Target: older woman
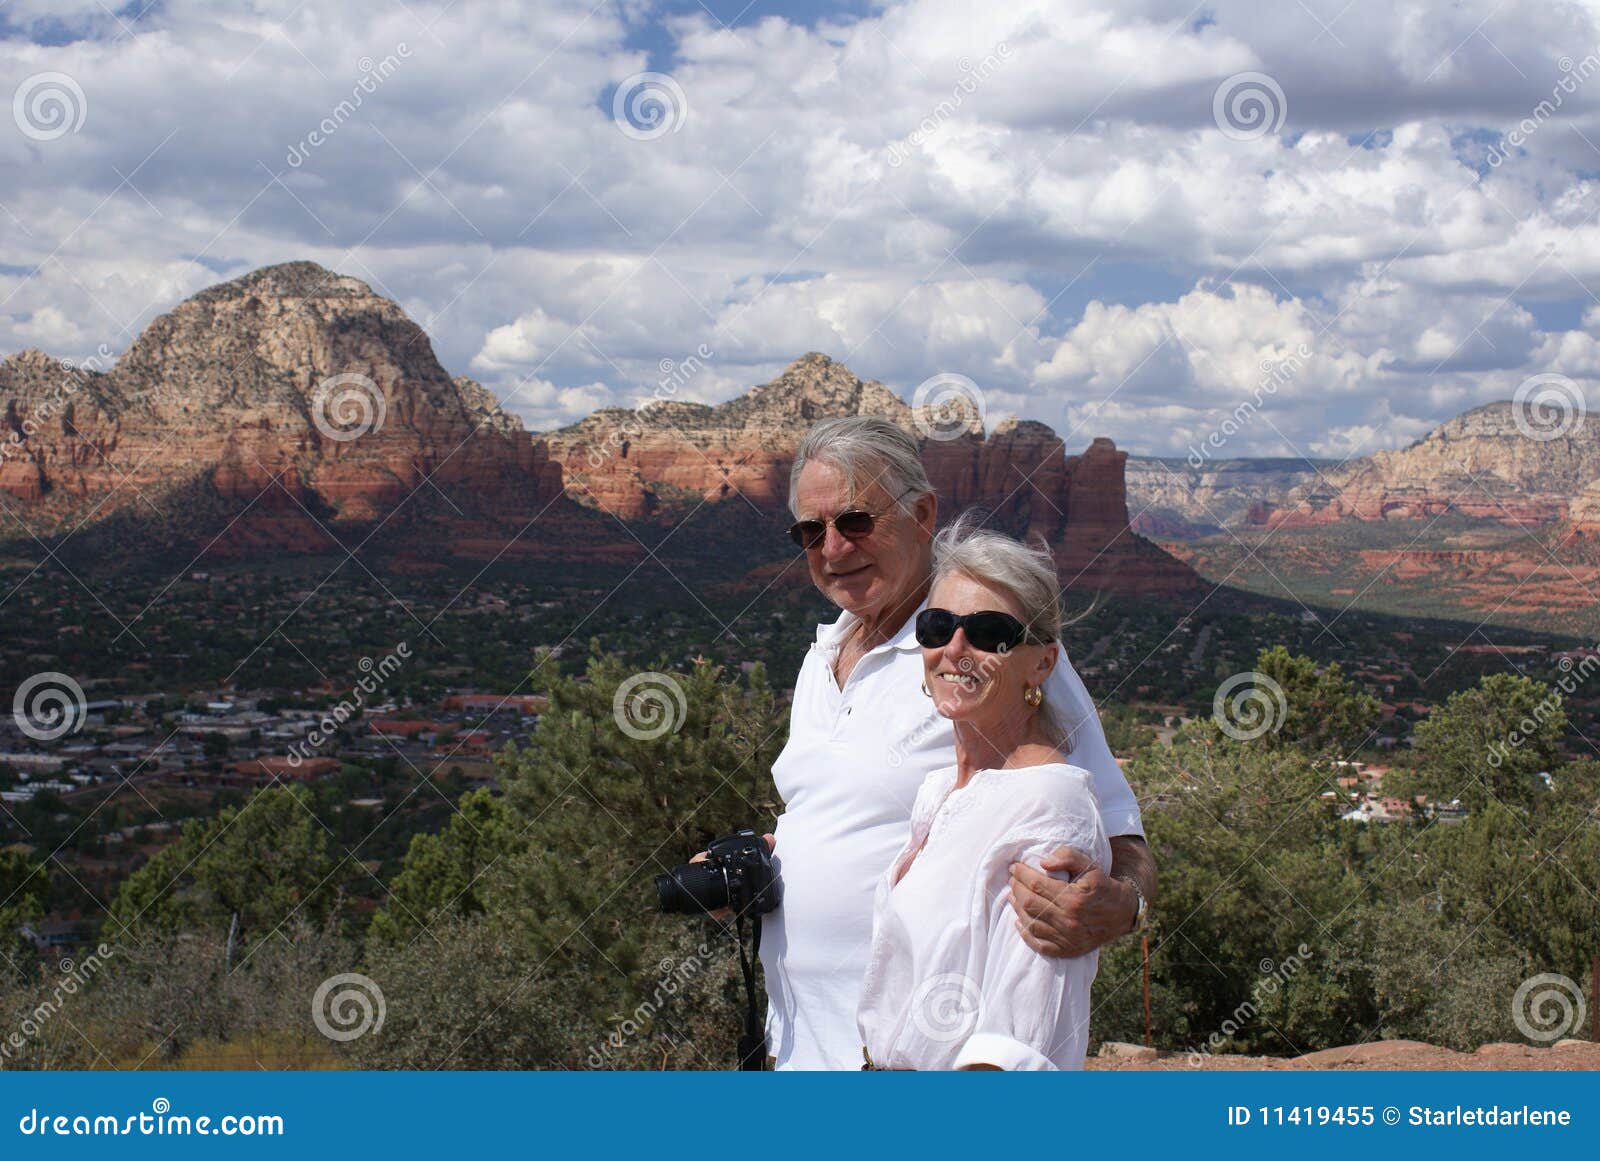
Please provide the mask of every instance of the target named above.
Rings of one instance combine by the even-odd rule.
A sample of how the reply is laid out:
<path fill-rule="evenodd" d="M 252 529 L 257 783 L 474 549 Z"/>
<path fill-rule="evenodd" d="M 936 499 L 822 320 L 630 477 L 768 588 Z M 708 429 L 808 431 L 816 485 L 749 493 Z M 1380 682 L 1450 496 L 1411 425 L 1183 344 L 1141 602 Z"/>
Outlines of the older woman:
<path fill-rule="evenodd" d="M 954 763 L 954 727 L 917 693 L 923 661 L 914 633 L 914 616 L 924 607 L 930 584 L 937 501 L 911 436 L 887 420 L 868 416 L 822 421 L 810 430 L 798 448 L 791 475 L 792 535 L 804 551 L 813 584 L 844 612 L 835 622 L 821 625 L 797 680 L 787 743 L 772 771 L 785 808 L 776 830 L 776 858 L 786 886 L 783 905 L 768 918 L 761 951 L 769 1000 L 767 1038 L 778 1068 L 860 1068 L 862 1051 L 856 1016 L 871 938 L 874 888 L 906 841 L 917 791 L 928 773 Z M 1013 877 L 1013 904 L 1030 945 L 1055 956 L 1079 956 L 1138 926 L 1154 889 L 1154 868 L 1143 840 L 1138 806 L 1105 742 L 1092 701 L 1064 656 L 1043 684 L 1043 695 L 1072 726 L 1065 753 L 1093 777 L 1113 855 L 1110 876 L 1069 846 L 1037 867 L 1019 866 Z M 1046 873 L 1062 869 L 1075 877 L 1065 883 Z"/>
<path fill-rule="evenodd" d="M 1059 748 L 1068 744 L 1070 725 L 1044 697 L 1044 685 L 1059 661 L 1059 590 L 1050 554 L 961 521 L 935 538 L 933 583 L 927 605 L 914 620 L 924 668 L 923 688 L 938 713 L 954 725 L 954 764 L 926 776 L 913 807 L 909 837 L 876 888 L 873 940 L 857 1016 L 869 1067 L 898 1069 L 1073 1069 L 1082 1067 L 1098 951 L 1072 958 L 1049 958 L 1025 944 L 1009 906 L 1010 867 L 1018 861 L 1036 864 L 1060 847 L 1067 846 L 1101 869 L 1109 869 L 1110 853 L 1090 772 L 1068 763 Z"/>

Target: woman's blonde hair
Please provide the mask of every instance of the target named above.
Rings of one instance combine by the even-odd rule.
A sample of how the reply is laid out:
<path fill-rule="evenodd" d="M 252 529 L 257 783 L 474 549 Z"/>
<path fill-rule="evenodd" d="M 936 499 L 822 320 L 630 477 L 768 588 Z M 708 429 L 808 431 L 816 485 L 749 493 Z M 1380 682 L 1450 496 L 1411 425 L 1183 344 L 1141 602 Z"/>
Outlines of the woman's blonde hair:
<path fill-rule="evenodd" d="M 969 510 L 937 534 L 933 543 L 933 582 L 957 574 L 1008 593 L 1016 603 L 1028 632 L 1028 644 L 1057 642 L 1062 628 L 1061 593 L 1052 553 L 1044 543 L 1030 544 L 982 526 L 982 515 Z M 1052 744 L 1064 754 L 1071 754 L 1075 735 L 1082 723 L 1073 720 L 1070 707 L 1046 700 L 1041 709 L 1041 719 Z M 1057 666 L 1067 664 L 1064 648 L 1056 658 Z"/>
<path fill-rule="evenodd" d="M 1056 641 L 1061 631 L 1061 593 L 1052 553 L 1043 543 L 1029 544 L 982 526 L 982 515 L 969 510 L 936 535 L 933 542 L 933 582 L 957 573 L 984 584 L 1002 589 L 1015 600 L 1028 630 L 1030 644 Z"/>

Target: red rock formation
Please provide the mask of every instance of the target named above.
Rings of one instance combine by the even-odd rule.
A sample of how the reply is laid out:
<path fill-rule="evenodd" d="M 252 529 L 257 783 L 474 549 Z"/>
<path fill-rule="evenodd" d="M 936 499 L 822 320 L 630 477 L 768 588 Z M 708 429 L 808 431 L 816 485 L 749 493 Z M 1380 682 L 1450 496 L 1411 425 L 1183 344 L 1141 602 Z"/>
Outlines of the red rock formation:
<path fill-rule="evenodd" d="M 374 294 L 365 284 L 309 263 L 288 263 L 210 288 L 151 323 L 110 372 L 76 370 L 31 350 L 0 363 L 0 437 L 0 489 L 24 503 L 23 516 L 37 535 L 56 533 L 124 511 L 180 523 L 210 505 L 229 523 L 211 549 L 220 554 L 326 550 L 335 542 L 327 529 L 374 527 L 399 511 L 401 527 L 443 493 L 454 506 L 499 514 L 513 531 L 535 513 L 545 513 L 518 551 L 566 552 L 564 531 L 593 529 L 595 520 L 563 498 L 559 467 L 478 384 L 446 375 L 424 334 L 395 303 Z M 453 531 L 445 527 L 436 539 L 446 545 Z"/>
<path fill-rule="evenodd" d="M 1450 513 L 1524 528 L 1565 521 L 1575 497 L 1600 475 L 1600 424 L 1575 422 L 1549 438 L 1535 438 L 1518 426 L 1512 401 L 1484 405 L 1453 418 L 1405 449 L 1379 452 L 1332 469 L 1283 496 L 1279 502 L 1253 507 L 1248 520 L 1260 526 L 1303 526 L 1349 520 L 1429 519 Z"/>
<path fill-rule="evenodd" d="M 0 364 L 0 482 L 35 534 L 49 535 L 115 516 L 180 526 L 218 555 L 329 551 L 387 527 L 408 571 L 434 569 L 440 557 L 636 561 L 640 543 L 596 509 L 630 520 L 683 513 L 703 502 L 747 502 L 778 517 L 786 506 L 790 467 L 799 438 L 815 420 L 835 415 L 878 414 L 924 436 L 922 452 L 947 514 L 982 505 L 1009 531 L 1042 536 L 1055 548 L 1063 578 L 1082 587 L 1173 593 L 1198 583 L 1189 569 L 1129 531 L 1124 454 L 1103 438 L 1069 458 L 1056 434 L 1040 423 L 1007 421 L 986 435 L 974 415 L 951 431 L 947 416 L 916 412 L 880 383 L 862 380 L 822 354 L 805 355 L 773 381 L 716 407 L 661 398 L 645 409 L 603 409 L 573 427 L 533 439 L 476 382 L 451 378 L 436 361 L 426 335 L 398 307 L 360 282 L 308 263 L 288 263 L 210 288 L 151 323 L 110 372 L 76 370 L 31 350 Z"/>
<path fill-rule="evenodd" d="M 1015 534 L 1042 536 L 1055 550 L 1062 579 L 1080 587 L 1156 593 L 1182 592 L 1200 584 L 1190 569 L 1129 530 L 1125 475 L 1126 455 L 1106 439 L 1095 439 L 1083 454 L 1067 457 L 1060 439 L 1045 424 L 1004 420 L 986 437 L 975 423 L 965 433 L 939 432 L 952 438 L 930 438 L 928 423 L 879 382 L 864 381 L 823 354 L 811 353 L 791 364 L 779 378 L 718 406 L 664 400 L 638 409 L 609 408 L 541 439 L 563 468 L 571 496 L 627 519 L 685 511 L 700 503 L 742 499 L 762 510 L 785 510 L 793 455 L 805 430 L 819 418 L 867 414 L 885 416 L 920 437 L 924 463 L 947 516 L 974 506 L 990 510 L 996 524 Z"/>

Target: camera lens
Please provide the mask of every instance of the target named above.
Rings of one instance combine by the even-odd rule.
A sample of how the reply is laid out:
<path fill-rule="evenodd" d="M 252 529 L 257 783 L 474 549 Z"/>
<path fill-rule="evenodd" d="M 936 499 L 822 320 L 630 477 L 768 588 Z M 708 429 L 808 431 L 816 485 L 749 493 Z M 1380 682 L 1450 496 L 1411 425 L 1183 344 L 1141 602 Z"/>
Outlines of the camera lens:
<path fill-rule="evenodd" d="M 708 863 L 691 863 L 676 867 L 670 873 L 657 875 L 655 879 L 659 908 L 662 912 L 691 914 L 708 913 L 728 906 L 729 899 L 726 875 L 722 868 Z"/>

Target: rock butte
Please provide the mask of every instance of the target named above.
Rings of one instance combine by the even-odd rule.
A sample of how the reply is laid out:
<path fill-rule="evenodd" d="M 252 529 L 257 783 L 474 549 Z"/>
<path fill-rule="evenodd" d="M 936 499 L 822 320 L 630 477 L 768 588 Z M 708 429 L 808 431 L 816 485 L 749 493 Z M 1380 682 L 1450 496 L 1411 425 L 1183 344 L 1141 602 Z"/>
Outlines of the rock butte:
<path fill-rule="evenodd" d="M 879 414 L 916 433 L 946 514 L 981 504 L 1012 532 L 1042 535 L 1055 550 L 1063 579 L 1075 587 L 1155 594 L 1183 592 L 1201 583 L 1187 566 L 1129 530 L 1124 453 L 1103 437 L 1071 456 L 1051 428 L 1007 419 L 986 435 L 973 414 L 951 431 L 947 415 L 914 410 L 877 381 L 864 381 L 823 354 L 805 354 L 774 380 L 716 407 L 667 399 L 639 409 L 611 407 L 557 433 L 530 434 L 475 381 L 451 377 L 437 361 L 427 336 L 399 307 L 359 280 L 294 261 L 210 287 L 152 322 L 110 370 L 73 368 L 32 349 L 0 362 L 0 489 L 36 536 L 58 535 L 113 519 L 137 519 L 139 529 L 159 529 L 209 511 L 219 525 L 193 537 L 217 555 L 326 551 L 385 526 L 408 529 L 407 539 L 468 560 L 503 556 L 623 562 L 638 559 L 641 547 L 611 516 L 643 522 L 680 516 L 702 502 L 749 503 L 782 523 L 793 451 L 811 421 L 835 415 Z M 318 388 L 335 375 L 351 377 L 350 409 L 327 405 Z M 427 561 L 402 549 L 401 567 L 426 567 Z M 371 427 L 350 439 L 351 423 Z"/>
<path fill-rule="evenodd" d="M 1523 528 L 1554 525 L 1579 538 L 1600 534 L 1600 423 L 1580 414 L 1527 416 L 1527 432 L 1517 425 L 1514 403 L 1503 400 L 1474 408 L 1442 424 L 1407 447 L 1341 462 L 1286 459 L 1208 459 L 1201 463 L 1136 457 L 1130 466 L 1130 488 L 1140 515 L 1133 523 L 1137 530 L 1169 540 L 1216 532 L 1221 528 L 1314 526 L 1340 522 L 1430 519 L 1448 513 Z"/>

